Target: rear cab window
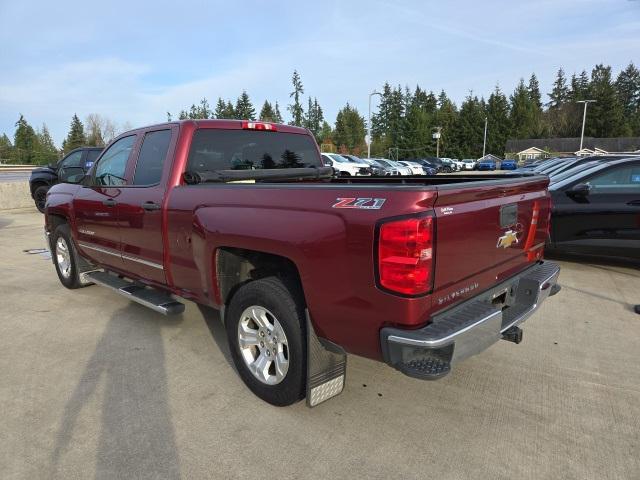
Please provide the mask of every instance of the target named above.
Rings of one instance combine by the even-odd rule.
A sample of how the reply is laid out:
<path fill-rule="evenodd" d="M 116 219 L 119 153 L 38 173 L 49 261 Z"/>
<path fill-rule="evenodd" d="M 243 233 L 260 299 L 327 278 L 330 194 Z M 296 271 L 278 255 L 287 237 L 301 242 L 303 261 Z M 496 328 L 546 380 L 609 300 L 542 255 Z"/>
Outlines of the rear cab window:
<path fill-rule="evenodd" d="M 133 185 L 148 186 L 158 184 L 162 177 L 163 169 L 171 140 L 172 134 L 169 128 L 164 130 L 152 131 L 145 134 L 139 156 L 136 165 L 133 181 Z"/>
<path fill-rule="evenodd" d="M 222 170 L 246 170 L 323 167 L 314 141 L 309 135 L 283 132 L 200 128 L 195 132 L 192 141 L 187 166 L 187 171 L 200 173 Z"/>

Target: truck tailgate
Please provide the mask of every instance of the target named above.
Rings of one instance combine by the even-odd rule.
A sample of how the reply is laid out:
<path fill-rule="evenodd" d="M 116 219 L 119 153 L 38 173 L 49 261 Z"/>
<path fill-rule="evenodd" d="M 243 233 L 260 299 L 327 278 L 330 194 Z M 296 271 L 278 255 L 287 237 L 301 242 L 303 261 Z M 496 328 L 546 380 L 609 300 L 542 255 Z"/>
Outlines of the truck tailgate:
<path fill-rule="evenodd" d="M 446 306 L 482 290 L 520 271 L 541 257 L 549 221 L 550 202 L 547 190 L 548 178 L 538 176 L 489 181 L 477 186 L 456 187 L 452 185 L 438 187 L 438 195 L 434 206 L 437 219 L 435 276 L 434 281 L 434 305 Z"/>

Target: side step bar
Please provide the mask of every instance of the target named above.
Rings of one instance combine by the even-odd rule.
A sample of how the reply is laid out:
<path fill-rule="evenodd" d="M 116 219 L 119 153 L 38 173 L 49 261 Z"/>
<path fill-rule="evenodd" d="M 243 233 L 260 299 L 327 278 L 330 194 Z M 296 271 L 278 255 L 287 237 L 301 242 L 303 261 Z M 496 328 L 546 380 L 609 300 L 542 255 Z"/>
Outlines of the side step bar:
<path fill-rule="evenodd" d="M 126 280 L 104 271 L 91 271 L 83 274 L 83 280 L 107 287 L 126 297 L 131 300 L 150 308 L 155 311 L 165 315 L 181 314 L 185 308 L 184 304 L 175 300 L 168 294 L 155 289 Z"/>

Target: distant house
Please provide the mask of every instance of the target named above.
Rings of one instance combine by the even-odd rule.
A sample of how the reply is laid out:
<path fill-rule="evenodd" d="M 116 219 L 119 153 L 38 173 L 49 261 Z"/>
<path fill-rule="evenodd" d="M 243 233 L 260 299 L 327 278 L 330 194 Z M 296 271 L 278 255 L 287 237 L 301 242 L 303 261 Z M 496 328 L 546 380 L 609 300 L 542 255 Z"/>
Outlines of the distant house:
<path fill-rule="evenodd" d="M 499 157 L 495 155 L 491 154 L 487 154 L 477 160 L 480 162 L 483 161 L 487 161 L 500 162 L 502 159 Z"/>
<path fill-rule="evenodd" d="M 547 151 L 537 147 L 531 147 L 515 153 L 512 157 L 516 159 L 520 162 L 524 161 L 550 157 L 550 153 Z"/>
<path fill-rule="evenodd" d="M 509 139 L 506 144 L 505 150 L 507 158 L 517 158 L 521 160 L 529 158 L 540 158 L 546 156 L 581 156 L 628 153 L 638 153 L 640 149 L 640 137 L 595 138 L 591 137 L 584 137 L 582 148 L 580 150 L 580 137 L 573 138 L 520 139 Z M 527 155 L 536 155 L 537 152 L 538 156 L 527 157 Z"/>

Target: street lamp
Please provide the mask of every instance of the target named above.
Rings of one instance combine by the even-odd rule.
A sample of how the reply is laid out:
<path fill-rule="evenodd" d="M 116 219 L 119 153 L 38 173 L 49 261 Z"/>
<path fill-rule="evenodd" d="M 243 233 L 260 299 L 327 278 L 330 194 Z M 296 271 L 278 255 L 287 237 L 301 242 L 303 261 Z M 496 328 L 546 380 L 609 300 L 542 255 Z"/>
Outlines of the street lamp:
<path fill-rule="evenodd" d="M 381 96 L 382 97 L 381 93 L 374 90 L 373 92 L 369 94 L 368 111 L 368 131 L 366 140 L 368 152 L 367 154 L 367 158 L 370 158 L 370 153 L 372 140 L 371 135 L 371 100 L 372 96 L 377 95 Z"/>
<path fill-rule="evenodd" d="M 485 118 L 484 132 L 483 149 L 483 153 L 482 157 L 484 158 L 485 157 L 486 149 L 487 128 L 487 126 L 488 119 L 486 116 Z"/>
<path fill-rule="evenodd" d="M 583 103 L 584 105 L 583 118 L 581 134 L 580 146 L 579 151 L 582 151 L 585 126 L 586 119 L 587 105 L 590 103 L 594 103 L 597 101 L 595 100 L 582 100 L 580 101 L 575 102 L 578 103 Z"/>

